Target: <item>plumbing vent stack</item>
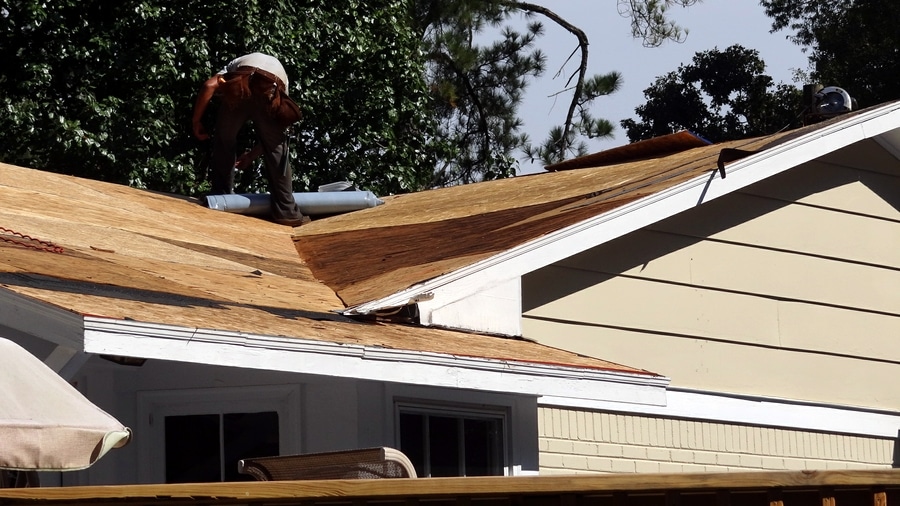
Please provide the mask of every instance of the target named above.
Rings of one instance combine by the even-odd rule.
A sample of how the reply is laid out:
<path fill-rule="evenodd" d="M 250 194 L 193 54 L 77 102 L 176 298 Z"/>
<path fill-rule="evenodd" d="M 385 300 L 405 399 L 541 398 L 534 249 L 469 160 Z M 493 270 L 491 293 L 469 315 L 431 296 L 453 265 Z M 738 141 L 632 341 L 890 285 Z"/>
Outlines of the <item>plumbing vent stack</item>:
<path fill-rule="evenodd" d="M 305 215 L 325 215 L 345 213 L 373 207 L 385 203 L 369 191 L 329 191 L 325 192 L 306 192 L 293 194 L 301 213 Z M 266 193 L 259 194 L 238 194 L 210 195 L 206 197 L 207 207 L 211 209 L 240 214 L 251 215 L 264 215 L 270 213 L 270 195 Z"/>

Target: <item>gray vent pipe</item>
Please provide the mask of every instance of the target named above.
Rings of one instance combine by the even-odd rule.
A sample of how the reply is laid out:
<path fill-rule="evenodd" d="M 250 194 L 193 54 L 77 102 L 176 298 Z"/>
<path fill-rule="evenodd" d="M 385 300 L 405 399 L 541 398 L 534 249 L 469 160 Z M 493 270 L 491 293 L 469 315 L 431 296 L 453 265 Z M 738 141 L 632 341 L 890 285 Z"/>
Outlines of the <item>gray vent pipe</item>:
<path fill-rule="evenodd" d="M 320 215 L 344 213 L 373 207 L 385 203 L 369 191 L 335 191 L 331 192 L 315 192 L 293 193 L 294 197 L 303 215 Z M 207 206 L 211 209 L 234 213 L 250 215 L 262 215 L 270 213 L 270 197 L 268 193 L 259 194 L 234 194 L 212 195 L 206 196 Z"/>

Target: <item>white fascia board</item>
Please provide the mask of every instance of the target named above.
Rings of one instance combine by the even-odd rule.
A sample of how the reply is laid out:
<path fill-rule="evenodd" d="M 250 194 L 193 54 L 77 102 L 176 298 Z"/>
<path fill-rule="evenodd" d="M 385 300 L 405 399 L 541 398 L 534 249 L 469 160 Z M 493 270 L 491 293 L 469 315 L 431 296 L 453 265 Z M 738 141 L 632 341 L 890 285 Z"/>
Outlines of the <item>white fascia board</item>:
<path fill-rule="evenodd" d="M 774 427 L 799 430 L 851 434 L 873 437 L 897 438 L 900 427 L 900 413 L 863 409 L 844 406 L 803 403 L 780 399 L 734 396 L 713 392 L 669 390 L 667 394 L 667 406 L 628 406 L 613 402 L 547 396 L 538 399 L 539 406 L 619 412 L 634 415 L 697 420 L 746 425 Z"/>
<path fill-rule="evenodd" d="M 895 102 L 825 127 L 729 164 L 726 168 L 726 179 L 719 178 L 715 166 L 706 174 L 536 239 L 483 260 L 380 299 L 346 309 L 346 314 L 366 314 L 415 302 L 440 299 L 444 305 L 466 297 L 488 286 L 496 285 L 602 244 L 719 197 L 728 194 L 864 139 L 879 136 L 900 129 L 900 103 Z"/>
<path fill-rule="evenodd" d="M 80 352 L 83 348 L 83 320 L 81 315 L 58 307 L 17 293 L 8 289 L 0 288 L 0 324 L 15 330 L 55 344 Z"/>
<path fill-rule="evenodd" d="M 464 389 L 532 395 L 572 395 L 589 399 L 631 403 L 664 405 L 668 378 L 603 370 L 461 356 L 280 337 L 192 328 L 85 316 L 85 352 L 93 353 L 266 370 Z"/>

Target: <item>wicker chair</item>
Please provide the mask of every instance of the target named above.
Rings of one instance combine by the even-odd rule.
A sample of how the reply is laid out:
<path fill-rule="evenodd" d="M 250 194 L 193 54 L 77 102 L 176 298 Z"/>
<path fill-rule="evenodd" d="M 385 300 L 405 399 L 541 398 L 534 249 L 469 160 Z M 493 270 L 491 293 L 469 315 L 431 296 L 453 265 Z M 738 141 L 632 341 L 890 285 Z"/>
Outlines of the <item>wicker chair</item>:
<path fill-rule="evenodd" d="M 39 487 L 40 485 L 39 474 L 35 471 L 19 471 L 0 469 L 0 488 L 12 488 L 35 487 Z"/>
<path fill-rule="evenodd" d="M 260 481 L 301 480 L 353 479 L 413 478 L 417 476 L 413 465 L 403 453 L 395 449 L 386 447 L 376 447 L 332 452 L 266 457 L 242 459 L 238 463 L 239 473 L 250 475 Z"/>

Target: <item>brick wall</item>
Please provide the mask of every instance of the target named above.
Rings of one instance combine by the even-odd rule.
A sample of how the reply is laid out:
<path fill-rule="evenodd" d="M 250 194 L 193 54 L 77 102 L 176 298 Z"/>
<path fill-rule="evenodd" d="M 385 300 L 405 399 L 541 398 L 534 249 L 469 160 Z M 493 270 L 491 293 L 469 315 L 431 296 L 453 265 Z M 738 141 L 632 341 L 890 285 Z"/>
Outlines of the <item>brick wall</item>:
<path fill-rule="evenodd" d="M 893 458 L 894 439 L 886 439 L 729 424 L 541 407 L 538 412 L 540 463 L 540 473 L 545 474 L 625 472 L 629 473 L 734 471 L 759 470 L 848 469 L 890 468 Z"/>

